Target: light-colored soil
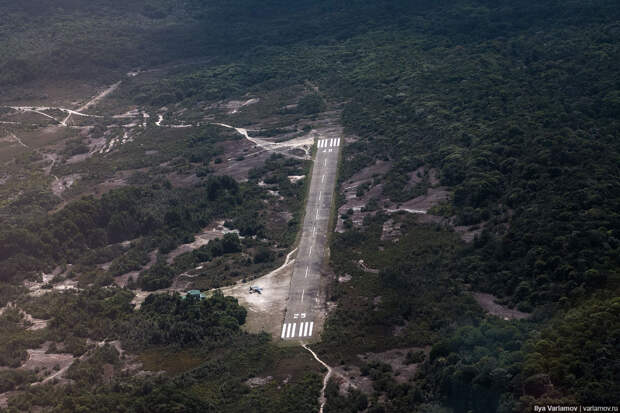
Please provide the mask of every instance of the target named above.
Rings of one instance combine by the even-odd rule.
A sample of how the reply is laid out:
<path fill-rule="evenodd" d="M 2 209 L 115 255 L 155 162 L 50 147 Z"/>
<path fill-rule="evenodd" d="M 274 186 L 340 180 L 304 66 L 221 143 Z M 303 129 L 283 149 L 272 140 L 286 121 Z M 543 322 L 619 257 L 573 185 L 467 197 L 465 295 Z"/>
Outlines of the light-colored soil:
<path fill-rule="evenodd" d="M 383 223 L 381 239 L 383 241 L 397 241 L 401 235 L 400 229 L 402 224 L 400 222 L 396 222 L 392 219 L 389 219 Z"/>
<path fill-rule="evenodd" d="M 462 240 L 470 244 L 475 238 L 478 235 L 482 232 L 484 228 L 484 224 L 476 224 L 478 225 L 466 226 L 455 226 L 454 229 L 460 236 Z"/>
<path fill-rule="evenodd" d="M 478 292 L 472 292 L 472 295 L 481 307 L 490 314 L 501 318 L 505 320 L 522 319 L 528 318 L 532 314 L 525 313 L 517 310 L 511 309 L 497 303 L 496 302 L 496 297 L 490 294 Z"/>
<path fill-rule="evenodd" d="M 68 189 L 80 178 L 80 174 L 73 174 L 64 176 L 54 180 L 51 185 L 51 189 L 54 195 L 58 196 L 62 196 L 63 192 Z"/>
<path fill-rule="evenodd" d="M 51 343 L 46 341 L 40 348 L 27 350 L 28 354 L 28 360 L 19 368 L 30 370 L 40 370 L 40 376 L 42 380 L 38 383 L 44 384 L 54 379 L 61 379 L 76 358 L 73 355 L 64 353 L 60 354 L 46 353 Z"/>
<path fill-rule="evenodd" d="M 240 282 L 233 286 L 225 287 L 220 289 L 224 295 L 236 297 L 239 301 L 248 311 L 247 319 L 243 329 L 253 333 L 264 331 L 271 334 L 276 337 L 280 334 L 281 322 L 283 318 L 287 302 L 294 261 L 292 257 L 296 250 L 288 254 L 285 263 L 280 267 L 264 276 L 248 282 Z M 257 286 L 263 288 L 262 294 L 253 293 L 249 293 L 249 286 Z"/>
<path fill-rule="evenodd" d="M 116 277 L 114 279 L 115 284 L 122 288 L 127 286 L 130 279 L 136 282 L 140 272 L 150 269 L 156 262 L 157 258 L 157 250 L 154 250 L 149 253 L 149 262 L 143 267 L 139 270 L 126 273 Z"/>
<path fill-rule="evenodd" d="M 64 274 L 61 274 L 61 267 L 56 267 L 52 273 L 43 273 L 41 276 L 41 281 L 25 281 L 24 286 L 30 290 L 29 295 L 34 296 L 39 296 L 51 291 L 62 291 L 70 289 L 77 289 L 77 281 L 66 278 L 59 282 L 52 285 L 52 288 L 45 288 L 56 276 L 65 277 L 70 270 L 70 264 Z"/>
<path fill-rule="evenodd" d="M 338 210 L 338 217 L 336 225 L 336 232 L 344 232 L 344 222 L 341 215 L 345 213 L 351 208 L 354 212 L 352 218 L 352 222 L 357 226 L 361 226 L 363 222 L 364 217 L 370 213 L 360 211 L 368 202 L 371 198 L 382 198 L 383 184 L 378 184 L 373 186 L 361 197 L 357 197 L 356 193 L 359 187 L 370 182 L 375 178 L 379 179 L 389 171 L 392 166 L 391 162 L 387 162 L 378 160 L 375 164 L 364 168 L 355 174 L 349 179 L 342 183 L 340 190 L 343 194 L 346 201 Z"/>
<path fill-rule="evenodd" d="M 268 376 L 264 377 L 254 377 L 247 380 L 246 380 L 245 384 L 252 388 L 263 386 L 269 383 L 273 380 L 273 376 Z"/>
<path fill-rule="evenodd" d="M 168 255 L 166 260 L 168 264 L 171 264 L 175 258 L 184 253 L 193 251 L 205 245 L 210 241 L 218 238 L 222 238 L 226 233 L 234 233 L 239 234 L 239 230 L 230 229 L 225 226 L 223 220 L 219 220 L 213 224 L 203 229 L 199 234 L 195 235 L 193 243 L 190 243 L 181 245 L 171 252 Z"/>
<path fill-rule="evenodd" d="M 440 203 L 449 199 L 450 193 L 445 187 L 437 187 L 435 188 L 429 188 L 426 194 L 412 199 L 402 203 L 394 209 L 397 210 L 427 211 L 432 207 Z"/>

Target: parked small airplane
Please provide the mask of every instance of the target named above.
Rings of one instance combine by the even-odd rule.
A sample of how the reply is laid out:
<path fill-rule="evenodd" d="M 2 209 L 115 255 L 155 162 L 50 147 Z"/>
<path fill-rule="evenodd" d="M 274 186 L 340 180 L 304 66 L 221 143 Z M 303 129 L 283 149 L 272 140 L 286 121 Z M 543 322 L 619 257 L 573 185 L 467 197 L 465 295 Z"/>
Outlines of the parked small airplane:
<path fill-rule="evenodd" d="M 255 293 L 262 294 L 262 292 L 263 288 L 256 286 L 250 286 L 249 288 L 249 292 L 250 294 Z"/>

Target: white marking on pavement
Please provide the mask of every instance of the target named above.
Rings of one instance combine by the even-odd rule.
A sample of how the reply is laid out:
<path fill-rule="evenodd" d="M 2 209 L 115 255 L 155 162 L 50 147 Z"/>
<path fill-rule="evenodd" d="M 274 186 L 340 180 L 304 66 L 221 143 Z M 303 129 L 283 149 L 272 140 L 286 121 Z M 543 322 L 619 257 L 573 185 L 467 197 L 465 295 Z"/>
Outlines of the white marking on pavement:
<path fill-rule="evenodd" d="M 337 141 L 336 146 L 339 146 L 340 144 L 340 138 L 337 138 Z"/>
<path fill-rule="evenodd" d="M 309 269 L 308 265 L 306 268 L 305 277 L 306 279 L 308 274 Z"/>
<path fill-rule="evenodd" d="M 291 337 L 293 338 L 295 337 L 296 323 L 293 323 L 293 325 Z"/>
<path fill-rule="evenodd" d="M 324 182 L 325 176 L 324 174 L 322 177 L 322 182 Z"/>
<path fill-rule="evenodd" d="M 284 339 L 286 331 L 286 327 L 287 325 L 285 322 L 282 327 L 282 329 L 281 338 Z"/>
<path fill-rule="evenodd" d="M 291 331 L 292 323 L 290 323 L 287 325 L 287 329 L 286 338 L 289 338 L 290 336 Z"/>
<path fill-rule="evenodd" d="M 304 325 L 304 331 L 303 335 L 304 337 L 307 336 L 308 328 L 310 323 L 308 322 L 307 321 Z"/>
<path fill-rule="evenodd" d="M 322 192 L 320 192 L 319 195 L 319 202 L 321 200 Z"/>
<path fill-rule="evenodd" d="M 304 292 L 305 294 L 305 289 L 302 290 L 301 300 L 299 301 L 303 302 Z"/>
<path fill-rule="evenodd" d="M 325 165 L 326 167 L 327 159 L 325 159 L 324 163 L 324 167 Z"/>
<path fill-rule="evenodd" d="M 313 326 L 314 322 L 310 322 L 310 324 L 308 336 L 312 336 Z"/>
<path fill-rule="evenodd" d="M 332 138 L 330 142 L 330 146 L 334 146 L 335 144 L 335 139 Z"/>
<path fill-rule="evenodd" d="M 308 254 L 310 257 L 312 250 L 312 245 L 309 250 L 309 254 Z"/>

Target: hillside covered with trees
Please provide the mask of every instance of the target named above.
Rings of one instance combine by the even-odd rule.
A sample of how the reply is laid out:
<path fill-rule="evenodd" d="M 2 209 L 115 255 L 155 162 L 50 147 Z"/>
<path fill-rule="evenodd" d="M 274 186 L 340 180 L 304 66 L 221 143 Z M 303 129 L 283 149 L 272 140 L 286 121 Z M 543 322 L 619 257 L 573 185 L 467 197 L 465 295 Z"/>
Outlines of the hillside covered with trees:
<path fill-rule="evenodd" d="M 337 222 L 344 224 L 330 239 L 329 312 L 321 341 L 312 347 L 332 365 L 370 380 L 368 389 L 349 389 L 337 378 L 328 383 L 326 412 L 527 412 L 536 404 L 618 405 L 620 392 L 620 7 L 614 0 L 498 0 L 397 1 L 277 0 L 22 1 L 0 1 L 0 84 L 6 99 L 36 97 L 39 86 L 51 82 L 59 89 L 71 82 L 109 84 L 133 69 L 157 73 L 145 81 L 128 79 L 114 97 L 140 107 L 186 109 L 254 95 L 274 96 L 279 105 L 291 88 L 301 85 L 313 91 L 292 107 L 268 112 L 310 118 L 335 106 L 347 137 L 340 166 Z M 242 332 L 246 311 L 233 299 L 216 294 L 202 302 L 187 301 L 176 295 L 149 296 L 138 311 L 132 304 L 136 291 L 168 288 L 176 276 L 203 263 L 213 263 L 209 287 L 232 281 L 239 270 L 266 271 L 294 244 L 305 187 L 286 178 L 307 171 L 308 164 L 287 162 L 276 156 L 249 172 L 247 181 L 212 172 L 223 158 L 218 145 L 231 137 L 211 125 L 182 139 L 159 137 L 164 144 L 152 161 L 127 152 L 112 166 L 101 156 L 92 180 L 129 168 L 152 168 L 102 195 L 66 201 L 40 189 L 16 191 L 0 203 L 0 316 L 0 365 L 0 392 L 11 392 L 5 411 L 14 412 L 40 408 L 52 411 L 265 411 L 318 411 L 319 369 L 302 349 L 278 348 L 267 335 Z M 64 351 L 79 359 L 66 373 L 70 383 L 30 385 L 37 377 L 16 368 L 28 359 L 27 351 L 49 342 L 65 343 Z M 81 290 L 31 297 L 22 285 L 57 267 L 71 268 Z M 239 232 L 166 262 L 167 255 L 217 219 Z M 406 348 L 409 365 L 416 365 L 415 375 L 405 381 L 389 366 L 359 356 Z M 265 182 L 277 184 L 293 219 L 274 230 Z M 367 179 L 354 198 L 367 199 L 360 211 L 346 208 L 345 185 L 370 167 L 390 165 Z M 167 375 L 142 377 L 126 372 L 127 356 L 106 342 L 117 341 L 145 366 L 164 365 Z M 194 186 L 175 187 L 157 171 L 190 168 L 198 177 Z M 471 293 L 492 294 L 494 304 L 522 315 L 516 320 L 488 314 Z M 40 161 L 40 153 L 7 160 L 4 168 L 34 181 L 25 171 Z M 444 196 L 421 213 L 395 212 L 413 200 L 439 193 Z M 137 285 L 113 286 L 113 276 L 138 271 Z M 13 304 L 49 324 L 34 331 Z M 248 385 L 256 375 L 278 379 L 261 386 Z M 178 365 L 165 364 L 170 353 L 180 360 Z M 84 152 L 77 141 L 65 151 Z M 153 250 L 158 251 L 151 266 L 144 271 Z"/>

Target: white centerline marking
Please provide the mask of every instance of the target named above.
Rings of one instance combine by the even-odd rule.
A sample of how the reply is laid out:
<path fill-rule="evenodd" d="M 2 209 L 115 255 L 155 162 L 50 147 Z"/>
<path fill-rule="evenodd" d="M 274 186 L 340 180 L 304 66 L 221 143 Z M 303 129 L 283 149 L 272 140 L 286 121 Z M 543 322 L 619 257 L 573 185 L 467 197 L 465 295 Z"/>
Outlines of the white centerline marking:
<path fill-rule="evenodd" d="M 325 176 L 324 174 L 322 177 L 322 182 L 324 182 Z"/>
<path fill-rule="evenodd" d="M 319 195 L 319 202 L 321 200 L 322 192 L 320 192 Z"/>
<path fill-rule="evenodd" d="M 305 277 L 306 278 L 307 278 L 309 269 L 308 265 L 306 268 Z"/>
<path fill-rule="evenodd" d="M 324 167 L 325 165 L 326 167 L 327 159 L 325 159 L 324 163 Z"/>
<path fill-rule="evenodd" d="M 301 300 L 299 301 L 303 302 L 304 295 L 305 291 L 305 289 L 303 289 L 302 291 Z"/>
<path fill-rule="evenodd" d="M 308 256 L 310 256 L 312 251 L 312 245 L 309 250 L 309 252 Z"/>

